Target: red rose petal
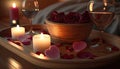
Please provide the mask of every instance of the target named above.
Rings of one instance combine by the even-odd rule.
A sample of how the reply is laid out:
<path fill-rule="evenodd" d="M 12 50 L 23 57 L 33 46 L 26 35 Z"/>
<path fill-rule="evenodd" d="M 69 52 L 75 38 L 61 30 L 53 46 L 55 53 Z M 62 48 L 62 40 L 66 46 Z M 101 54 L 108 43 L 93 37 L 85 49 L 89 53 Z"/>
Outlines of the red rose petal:
<path fill-rule="evenodd" d="M 55 58 L 60 58 L 60 52 L 58 47 L 54 45 L 53 46 L 49 46 L 51 47 L 45 50 L 45 54 L 47 57 L 57 59 Z"/>
<path fill-rule="evenodd" d="M 29 39 L 27 39 L 21 42 L 25 45 L 30 45 L 31 44 L 31 40 Z"/>
<path fill-rule="evenodd" d="M 82 41 L 78 42 L 73 42 L 73 49 L 78 52 L 78 51 L 82 51 L 83 50 L 87 47 L 87 43 L 85 41 Z"/>
<path fill-rule="evenodd" d="M 36 54 L 39 55 L 42 53 L 38 51 L 37 50 Z"/>
<path fill-rule="evenodd" d="M 29 35 L 23 35 L 25 36 L 21 36 L 19 39 L 19 41 L 20 41 L 25 45 L 30 45 L 31 43 L 31 36 Z"/>
<path fill-rule="evenodd" d="M 73 59 L 74 57 L 74 55 L 72 54 L 65 54 L 60 57 L 63 59 Z"/>
<path fill-rule="evenodd" d="M 77 52 L 77 57 L 83 59 L 87 59 L 85 58 L 91 59 L 95 59 L 93 58 L 98 57 L 89 52 L 79 52 L 78 54 Z"/>
<path fill-rule="evenodd" d="M 18 46 L 22 46 L 22 43 L 19 41 L 11 41 L 14 43 L 18 45 Z"/>
<path fill-rule="evenodd" d="M 66 50 L 69 50 L 67 51 L 73 52 L 75 50 L 70 46 L 66 46 Z"/>
<path fill-rule="evenodd" d="M 60 12 L 54 11 L 52 12 L 51 12 L 49 16 L 50 16 L 49 19 L 51 21 L 52 21 L 60 23 L 65 23 L 74 24 L 72 23 L 76 24 L 81 23 L 86 23 L 90 22 L 89 12 L 87 11 L 83 11 L 85 12 L 81 14 L 78 12 L 68 12 L 66 15 L 65 12 Z"/>
<path fill-rule="evenodd" d="M 64 44 L 60 43 L 57 43 L 55 45 L 58 47 L 60 47 Z"/>
<path fill-rule="evenodd" d="M 119 51 L 119 48 L 118 48 L 114 46 L 112 47 L 112 51 Z"/>

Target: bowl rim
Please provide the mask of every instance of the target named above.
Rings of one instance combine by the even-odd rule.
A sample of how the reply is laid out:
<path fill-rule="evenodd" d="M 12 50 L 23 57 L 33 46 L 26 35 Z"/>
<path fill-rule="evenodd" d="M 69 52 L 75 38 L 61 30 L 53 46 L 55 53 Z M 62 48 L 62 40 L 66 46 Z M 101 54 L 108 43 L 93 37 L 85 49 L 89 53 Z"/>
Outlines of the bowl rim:
<path fill-rule="evenodd" d="M 51 21 L 47 19 L 45 19 L 45 23 L 48 24 L 48 23 L 51 24 L 64 25 L 93 25 L 93 23 L 91 21 L 87 23 L 73 23 L 75 24 L 71 23 L 73 24 L 67 23 L 63 23 L 59 22 L 59 23 L 52 21 Z"/>

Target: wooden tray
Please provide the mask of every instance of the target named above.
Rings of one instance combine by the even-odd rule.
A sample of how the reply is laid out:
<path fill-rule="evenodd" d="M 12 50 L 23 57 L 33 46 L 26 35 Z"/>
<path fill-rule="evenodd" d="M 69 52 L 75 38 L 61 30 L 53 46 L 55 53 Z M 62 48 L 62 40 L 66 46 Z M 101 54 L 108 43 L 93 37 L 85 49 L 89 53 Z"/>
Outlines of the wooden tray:
<path fill-rule="evenodd" d="M 6 28 L 8 29 L 1 30 L 0 33 L 0 45 L 11 52 L 12 52 L 18 56 L 22 58 L 33 65 L 38 66 L 39 69 L 39 67 L 48 68 L 53 68 L 58 69 L 56 68 L 61 69 L 61 68 L 64 69 L 62 68 L 66 69 L 70 69 L 83 68 L 81 69 L 86 68 L 91 68 L 103 66 L 111 63 L 119 59 L 120 57 L 120 51 L 106 55 L 106 56 L 97 57 L 94 59 L 70 59 L 72 60 L 66 59 L 41 59 L 36 55 L 33 53 L 31 49 L 33 48 L 25 46 L 23 47 L 19 46 L 15 46 L 15 44 L 11 45 L 7 40 L 5 40 L 4 36 L 8 35 L 9 37 L 10 35 L 10 28 Z M 120 49 L 120 37 L 105 33 L 102 34 L 105 41 L 114 45 Z M 90 36 L 90 39 L 95 38 L 99 36 L 97 31 L 93 30 Z M 44 25 L 33 25 L 33 28 L 37 30 L 42 29 L 46 29 Z M 30 26 L 28 25 L 26 26 L 25 26 L 27 30 L 28 30 Z"/>

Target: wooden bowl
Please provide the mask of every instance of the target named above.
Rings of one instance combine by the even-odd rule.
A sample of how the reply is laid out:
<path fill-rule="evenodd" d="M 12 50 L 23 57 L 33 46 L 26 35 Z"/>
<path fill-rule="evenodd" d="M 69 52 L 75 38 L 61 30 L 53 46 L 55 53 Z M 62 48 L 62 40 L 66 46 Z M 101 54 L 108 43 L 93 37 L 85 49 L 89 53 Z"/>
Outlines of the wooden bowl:
<path fill-rule="evenodd" d="M 72 24 L 58 23 L 47 20 L 46 21 L 46 26 L 48 30 L 48 31 L 50 34 L 52 38 L 52 42 L 53 42 L 57 43 L 55 42 L 67 43 L 65 42 L 70 43 L 75 41 L 86 40 L 88 38 L 90 33 L 91 33 L 92 27 L 93 26 L 92 23 L 86 23 L 76 24 Z"/>

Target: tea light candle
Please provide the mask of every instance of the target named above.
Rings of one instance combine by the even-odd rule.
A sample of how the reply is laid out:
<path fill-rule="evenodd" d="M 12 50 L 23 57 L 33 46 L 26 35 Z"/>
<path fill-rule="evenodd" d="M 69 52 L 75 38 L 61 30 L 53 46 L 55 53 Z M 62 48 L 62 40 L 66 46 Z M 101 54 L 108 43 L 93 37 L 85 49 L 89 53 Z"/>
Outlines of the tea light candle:
<path fill-rule="evenodd" d="M 25 35 L 25 28 L 23 27 L 19 27 L 19 25 L 18 25 L 15 27 L 11 28 L 11 34 L 13 39 L 17 39 L 21 36 Z"/>
<path fill-rule="evenodd" d="M 49 48 L 49 47 L 51 43 L 51 39 L 49 35 L 48 34 L 44 34 L 42 33 L 40 34 L 34 35 L 33 38 L 33 46 L 34 52 L 41 51 L 39 52 L 44 52 L 45 50 L 45 49 Z"/>

